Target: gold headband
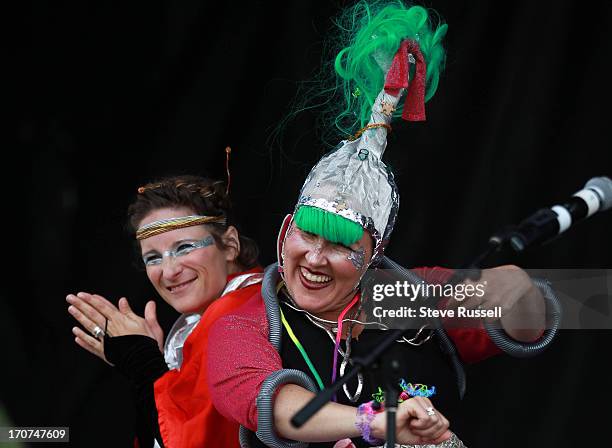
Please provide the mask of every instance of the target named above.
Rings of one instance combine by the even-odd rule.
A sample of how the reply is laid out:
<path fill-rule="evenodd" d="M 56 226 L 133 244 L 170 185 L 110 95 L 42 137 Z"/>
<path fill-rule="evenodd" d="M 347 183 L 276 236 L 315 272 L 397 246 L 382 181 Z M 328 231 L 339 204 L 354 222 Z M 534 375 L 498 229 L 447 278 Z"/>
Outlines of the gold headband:
<path fill-rule="evenodd" d="M 140 227 L 136 232 L 136 239 L 139 240 L 145 239 L 159 234 L 178 229 L 198 225 L 209 223 L 215 223 L 226 224 L 226 217 L 222 215 L 220 216 L 212 216 L 190 215 L 188 216 L 158 220 Z"/>

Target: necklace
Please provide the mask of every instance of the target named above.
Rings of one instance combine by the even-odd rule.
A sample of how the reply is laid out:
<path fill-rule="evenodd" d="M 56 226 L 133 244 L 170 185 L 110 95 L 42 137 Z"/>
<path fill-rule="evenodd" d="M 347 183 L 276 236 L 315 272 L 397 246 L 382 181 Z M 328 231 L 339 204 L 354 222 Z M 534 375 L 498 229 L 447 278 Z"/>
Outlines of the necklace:
<path fill-rule="evenodd" d="M 332 383 L 335 379 L 335 370 L 336 352 L 342 356 L 342 361 L 340 365 L 340 377 L 344 376 L 346 365 L 353 362 L 350 359 L 352 333 L 356 321 L 355 319 L 361 313 L 362 303 L 360 299 L 359 305 L 352 319 L 341 319 L 337 322 L 329 321 L 337 324 L 346 321 L 350 323 L 347 330 L 346 351 L 342 350 L 341 345 L 336 341 L 342 336 L 336 327 L 336 337 L 331 329 L 316 320 L 324 321 L 323 319 L 317 318 L 306 311 L 300 309 L 286 301 L 279 301 L 283 304 L 296 311 L 303 312 L 309 321 L 317 327 L 324 330 L 334 344 L 334 365 L 332 373 Z M 355 402 L 360 398 L 364 381 L 362 372 L 358 372 L 357 379 L 357 386 L 354 393 L 350 393 L 346 384 L 343 385 L 343 390 L 346 396 L 351 402 Z M 300 348 L 292 337 L 292 340 L 300 352 L 315 377 L 318 378 L 318 373 L 310 361 L 304 350 Z M 284 295 L 288 300 L 292 299 L 283 288 Z M 289 334 L 288 326 L 283 316 L 283 322 Z"/>
<path fill-rule="evenodd" d="M 307 311 L 297 307 L 290 302 L 280 302 L 295 311 L 305 314 L 309 321 L 318 327 L 327 331 L 330 335 L 331 339 L 335 341 L 335 337 L 331 332 L 335 333 L 338 331 L 337 326 L 330 327 L 331 329 L 321 324 L 324 323 L 337 325 L 337 322 L 320 318 L 311 314 Z M 399 343 L 407 343 L 414 346 L 419 346 L 430 340 L 434 333 L 429 327 L 431 326 L 427 323 L 421 326 L 413 337 L 409 339 L 404 336 L 396 341 Z M 372 322 L 363 321 L 353 318 L 346 318 L 341 321 L 368 326 L 376 326 L 382 330 L 389 330 L 389 327 L 381 322 L 371 321 Z M 423 332 L 429 328 L 429 333 L 423 339 L 419 340 Z M 293 300 L 289 295 L 285 293 L 285 295 L 289 300 Z"/>
<path fill-rule="evenodd" d="M 282 291 L 287 300 L 278 302 L 298 312 L 303 313 L 310 322 L 317 327 L 324 330 L 334 344 L 334 366 L 332 374 L 332 383 L 335 379 L 335 360 L 338 353 L 342 357 L 342 361 L 340 365 L 340 377 L 344 376 L 347 364 L 354 365 L 350 358 L 351 350 L 352 333 L 355 324 L 360 324 L 365 326 L 374 325 L 383 330 L 387 330 L 390 328 L 381 322 L 365 322 L 358 319 L 361 313 L 363 303 L 360 297 L 358 307 L 352 318 L 344 318 L 343 313 L 336 322 L 320 318 L 303 309 L 299 308 L 288 293 L 283 282 L 276 291 Z M 402 343 L 407 343 L 414 346 L 419 346 L 430 340 L 434 333 L 429 327 L 428 322 L 420 327 L 414 336 L 409 339 L 404 336 L 395 342 Z M 295 336 L 288 323 L 282 315 L 283 324 L 288 332 L 293 342 L 304 359 L 315 377 L 320 388 L 322 388 L 322 383 L 319 375 L 304 349 Z M 347 384 L 343 384 L 343 390 L 347 398 L 352 402 L 357 402 L 361 396 L 364 381 L 362 372 L 358 372 L 357 377 L 357 386 L 354 393 L 349 392 Z M 341 338 L 341 328 L 343 322 L 348 322 L 349 326 L 347 330 L 346 347 L 346 351 L 342 350 L 339 341 Z M 423 333 L 428 328 L 429 332 L 426 336 L 422 337 Z"/>
<path fill-rule="evenodd" d="M 352 321 L 349 325 L 347 337 L 346 342 L 346 350 L 343 356 L 343 360 L 340 366 L 340 376 L 343 377 L 345 372 L 345 369 L 348 363 L 352 363 L 350 358 L 352 334 L 353 328 L 356 322 Z M 356 402 L 360 398 L 363 387 L 363 376 L 361 372 L 358 372 L 357 378 L 358 382 L 356 390 L 354 394 L 352 394 L 349 392 L 347 384 L 343 384 L 343 390 L 348 399 L 352 402 Z M 360 315 L 362 308 L 362 302 L 360 299 L 359 304 L 354 316 L 356 318 Z"/>

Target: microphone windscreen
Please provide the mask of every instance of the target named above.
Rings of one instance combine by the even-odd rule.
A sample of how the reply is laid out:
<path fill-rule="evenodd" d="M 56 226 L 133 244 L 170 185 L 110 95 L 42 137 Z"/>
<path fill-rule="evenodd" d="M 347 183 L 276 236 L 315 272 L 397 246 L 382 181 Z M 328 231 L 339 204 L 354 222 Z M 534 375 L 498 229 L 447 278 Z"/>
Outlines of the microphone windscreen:
<path fill-rule="evenodd" d="M 610 178 L 603 176 L 599 177 L 595 177 L 591 179 L 586 183 L 585 187 L 594 190 L 600 196 L 601 204 L 601 211 L 606 210 L 612 207 L 612 181 Z"/>

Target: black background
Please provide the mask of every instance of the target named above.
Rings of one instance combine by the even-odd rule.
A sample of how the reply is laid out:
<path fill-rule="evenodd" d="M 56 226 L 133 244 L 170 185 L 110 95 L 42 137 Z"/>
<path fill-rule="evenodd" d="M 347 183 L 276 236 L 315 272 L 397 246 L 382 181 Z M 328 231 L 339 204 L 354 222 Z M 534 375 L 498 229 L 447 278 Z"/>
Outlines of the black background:
<path fill-rule="evenodd" d="M 309 78 L 320 63 L 322 40 L 342 2 L 228 2 L 182 1 L 169 4 L 128 2 L 23 3 L 15 15 L 4 18 L 14 23 L 7 70 L 17 76 L 5 86 L 15 124 L 5 138 L 3 189 L 5 198 L 3 253 L 6 268 L 0 303 L 0 328 L 4 359 L 1 401 L 15 424 L 22 426 L 70 426 L 72 446 L 129 447 L 134 414 L 126 383 L 116 372 L 73 343 L 65 296 L 69 292 L 92 291 L 115 300 L 125 294 L 138 310 L 156 295 L 134 263 L 132 243 L 123 228 L 125 211 L 140 184 L 160 176 L 181 173 L 207 174 L 225 179 L 225 145 L 232 145 L 232 194 L 243 232 L 259 241 L 264 265 L 273 261 L 276 232 L 285 213 L 290 212 L 307 171 L 325 151 L 316 132 L 313 112 L 301 114 L 289 125 L 281 149 L 269 146 L 270 131 L 287 112 L 298 82 Z M 436 96 L 428 103 L 426 123 L 396 123 L 385 158 L 396 174 L 402 205 L 388 255 L 407 266 L 457 266 L 480 251 L 488 236 L 500 226 L 518 221 L 540 207 L 562 201 L 595 175 L 612 175 L 609 138 L 610 116 L 611 3 L 575 1 L 507 2 L 441 0 L 428 2 L 449 24 L 447 65 Z M 607 407 L 612 396 L 603 363 L 609 353 L 611 334 L 606 331 L 565 331 L 542 357 L 526 361 L 499 357 L 470 368 L 465 410 L 469 426 L 463 435 L 469 447 L 512 446 L 569 446 L 607 442 Z M 611 268 L 612 212 L 577 226 L 560 239 L 509 261 L 530 268 Z M 160 317 L 168 329 L 176 315 L 162 303 Z"/>

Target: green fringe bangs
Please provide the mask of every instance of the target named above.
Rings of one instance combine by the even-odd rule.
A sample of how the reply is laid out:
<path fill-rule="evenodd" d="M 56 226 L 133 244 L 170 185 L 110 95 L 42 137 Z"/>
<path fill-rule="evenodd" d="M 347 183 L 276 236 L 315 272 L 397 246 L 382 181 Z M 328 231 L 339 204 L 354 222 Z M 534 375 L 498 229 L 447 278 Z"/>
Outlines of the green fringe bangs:
<path fill-rule="evenodd" d="M 436 25 L 431 16 L 432 12 L 420 6 L 409 6 L 400 0 L 366 1 L 362 0 L 346 10 L 335 22 L 344 37 L 345 46 L 338 53 L 334 64 L 343 99 L 344 109 L 338 114 L 335 125 L 343 132 L 349 135 L 369 122 L 372 106 L 378 94 L 383 88 L 385 74 L 375 59 L 382 58 L 390 63 L 403 39 L 417 40 L 427 65 L 425 101 L 427 101 L 435 94 L 445 59 L 445 52 L 441 42 L 447 31 L 447 25 L 442 23 L 436 15 Z M 395 115 L 400 116 L 404 100 L 398 106 Z"/>
<path fill-rule="evenodd" d="M 331 242 L 349 246 L 360 240 L 363 234 L 363 228 L 358 224 L 348 219 L 341 216 L 316 207 L 308 206 L 300 206 L 294 217 L 294 221 L 299 228 L 304 231 L 319 235 Z"/>

